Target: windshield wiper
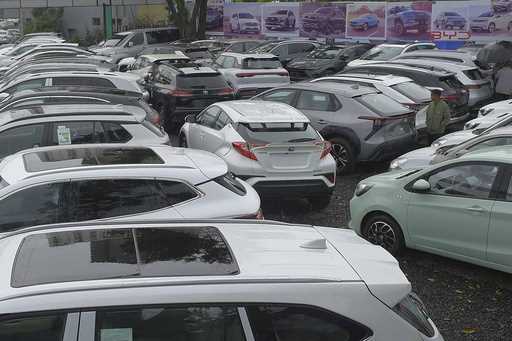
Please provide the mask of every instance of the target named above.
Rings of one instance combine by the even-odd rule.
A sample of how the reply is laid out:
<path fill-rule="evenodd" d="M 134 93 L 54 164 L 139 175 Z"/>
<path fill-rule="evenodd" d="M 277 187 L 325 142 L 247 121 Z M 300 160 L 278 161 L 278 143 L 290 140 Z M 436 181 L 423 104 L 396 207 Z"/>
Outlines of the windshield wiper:
<path fill-rule="evenodd" d="M 292 139 L 286 142 L 292 143 L 295 142 L 303 142 L 316 141 L 316 139 L 314 138 L 299 138 L 295 139 Z"/>

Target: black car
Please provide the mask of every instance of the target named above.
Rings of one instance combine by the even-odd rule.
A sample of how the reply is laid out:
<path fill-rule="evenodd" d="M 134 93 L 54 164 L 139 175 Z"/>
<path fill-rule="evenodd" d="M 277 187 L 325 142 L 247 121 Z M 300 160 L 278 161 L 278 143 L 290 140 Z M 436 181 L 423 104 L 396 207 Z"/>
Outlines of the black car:
<path fill-rule="evenodd" d="M 374 63 L 351 67 L 348 67 L 340 74 L 347 73 L 388 75 L 389 74 L 406 77 L 427 88 L 437 88 L 442 89 L 442 97 L 449 104 L 451 111 L 451 123 L 458 123 L 464 121 L 469 118 L 468 102 L 469 94 L 462 83 L 457 79 L 454 73 L 449 72 L 431 67 L 413 66 L 390 62 Z"/>
<path fill-rule="evenodd" d="M 295 58 L 291 62 L 287 64 L 286 68 L 289 72 L 292 81 L 299 81 L 329 75 L 331 75 L 340 71 L 351 61 L 358 58 L 374 45 L 369 44 L 359 44 L 351 46 L 329 46 L 312 51 L 304 57 Z"/>
<path fill-rule="evenodd" d="M 183 64 L 169 64 L 165 62 L 154 63 L 151 71 L 145 79 L 144 84 L 150 95 L 150 102 L 159 113 L 162 120 L 162 124 L 167 131 L 172 133 L 183 124 L 185 115 L 198 113 L 211 104 L 221 101 L 232 100 L 237 96 L 234 90 L 219 72 L 209 67 L 201 67 L 191 63 Z"/>
<path fill-rule="evenodd" d="M 262 40 L 256 40 L 253 39 L 249 40 L 230 40 L 226 42 L 227 46 L 225 47 L 224 52 L 230 52 L 241 53 L 246 52 L 253 49 L 266 43 L 266 41 Z"/>
<path fill-rule="evenodd" d="M 318 42 L 307 40 L 287 40 L 285 41 L 273 41 L 259 46 L 247 52 L 250 53 L 269 53 L 274 55 L 278 57 L 284 67 L 285 65 L 295 58 L 304 56 L 321 46 Z"/>

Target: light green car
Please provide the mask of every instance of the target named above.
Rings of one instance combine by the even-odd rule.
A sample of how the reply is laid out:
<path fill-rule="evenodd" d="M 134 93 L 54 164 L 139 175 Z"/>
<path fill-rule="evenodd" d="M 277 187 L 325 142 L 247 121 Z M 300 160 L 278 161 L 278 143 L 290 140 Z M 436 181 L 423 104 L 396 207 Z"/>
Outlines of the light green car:
<path fill-rule="evenodd" d="M 369 241 L 382 246 L 393 254 L 397 254 L 405 247 L 421 250 L 507 272 L 512 274 L 512 147 L 500 147 L 496 149 L 487 149 L 462 156 L 462 157 L 420 170 L 410 170 L 398 172 L 390 172 L 368 178 L 360 182 L 350 203 L 351 220 L 348 226 Z"/>

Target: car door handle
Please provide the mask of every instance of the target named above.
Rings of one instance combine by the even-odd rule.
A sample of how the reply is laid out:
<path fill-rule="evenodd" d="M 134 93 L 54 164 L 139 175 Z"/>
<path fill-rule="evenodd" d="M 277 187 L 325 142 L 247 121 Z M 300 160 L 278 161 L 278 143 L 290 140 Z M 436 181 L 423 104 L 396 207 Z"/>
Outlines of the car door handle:
<path fill-rule="evenodd" d="M 470 206 L 472 207 L 468 207 L 465 209 L 471 212 L 480 213 L 485 212 L 485 209 L 479 206 Z"/>
<path fill-rule="evenodd" d="M 322 124 L 327 124 L 327 121 L 323 120 L 324 119 L 321 119 L 317 120 L 317 123 Z"/>

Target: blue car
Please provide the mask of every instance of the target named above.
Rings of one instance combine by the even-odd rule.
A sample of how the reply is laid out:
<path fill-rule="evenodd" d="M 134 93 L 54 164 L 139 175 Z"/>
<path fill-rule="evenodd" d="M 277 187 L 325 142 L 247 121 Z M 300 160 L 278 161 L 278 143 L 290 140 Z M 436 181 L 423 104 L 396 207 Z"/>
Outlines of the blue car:
<path fill-rule="evenodd" d="M 365 31 L 373 27 L 377 27 L 379 23 L 379 21 L 378 17 L 372 14 L 367 14 L 369 15 L 364 15 L 357 18 L 351 20 L 350 23 L 351 27 L 355 29 L 360 29 Z"/>
<path fill-rule="evenodd" d="M 388 9 L 388 24 L 395 33 L 399 36 L 406 34 L 409 31 L 415 30 L 420 33 L 424 33 L 428 31 L 429 26 L 430 22 L 430 15 L 426 12 L 422 11 L 414 10 L 409 7 L 403 6 L 396 6 Z"/>

